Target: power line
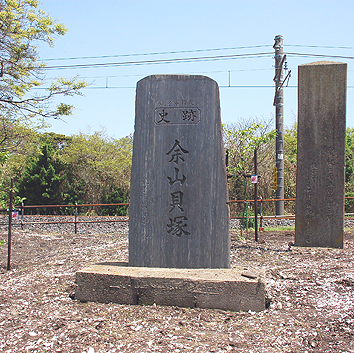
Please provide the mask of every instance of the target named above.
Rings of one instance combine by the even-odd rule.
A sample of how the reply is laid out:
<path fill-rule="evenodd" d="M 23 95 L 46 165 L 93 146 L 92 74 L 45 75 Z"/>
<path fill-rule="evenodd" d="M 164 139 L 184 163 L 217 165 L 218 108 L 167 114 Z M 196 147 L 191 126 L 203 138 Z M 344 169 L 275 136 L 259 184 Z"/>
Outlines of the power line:
<path fill-rule="evenodd" d="M 332 58 L 349 59 L 354 59 L 354 56 L 347 56 L 337 55 L 319 54 L 314 54 L 300 53 L 286 52 L 286 55 L 300 56 L 305 57 L 325 57 Z"/>
<path fill-rule="evenodd" d="M 263 57 L 273 55 L 270 51 L 265 53 L 241 54 L 226 55 L 203 57 L 180 58 L 166 59 L 147 60 L 135 61 L 119 62 L 103 63 L 87 64 L 67 65 L 47 66 L 42 69 L 48 70 L 57 69 L 57 70 L 64 69 L 72 69 L 102 67 L 130 66 L 143 65 L 157 64 L 180 63 L 207 61 L 228 60 L 233 59 L 246 58 Z"/>
<path fill-rule="evenodd" d="M 259 48 L 270 47 L 270 45 L 254 45 L 252 46 L 243 46 L 233 47 L 213 48 L 204 49 L 186 50 L 174 51 L 156 52 L 140 53 L 124 54 L 106 55 L 88 56 L 70 57 L 54 58 L 50 58 L 42 59 L 42 61 L 56 61 L 75 60 L 98 59 L 108 58 L 127 57 L 145 56 L 162 55 L 173 54 L 194 53 L 220 51 L 234 50 Z M 291 44 L 290 45 L 286 45 L 286 47 L 314 48 L 339 49 L 354 49 L 354 47 L 340 46 L 311 45 Z"/>
<path fill-rule="evenodd" d="M 208 61 L 228 60 L 263 57 L 273 56 L 273 53 L 265 52 L 263 53 L 240 54 L 236 54 L 213 56 L 194 57 L 184 58 L 160 59 L 151 60 L 129 61 L 104 63 L 82 64 L 69 65 L 65 65 L 47 66 L 42 69 L 49 70 L 76 69 L 108 67 L 127 66 L 147 65 L 156 64 L 181 63 Z M 324 54 L 302 53 L 291 52 L 287 52 L 287 55 L 307 57 L 322 57 L 346 59 L 354 59 L 354 56 L 332 55 Z"/>
<path fill-rule="evenodd" d="M 294 44 L 292 45 L 287 45 L 284 47 L 296 47 L 313 48 L 318 48 L 335 49 L 354 49 L 354 47 L 340 46 L 332 46 L 308 45 L 304 45 Z"/>
<path fill-rule="evenodd" d="M 206 52 L 217 51 L 230 50 L 249 49 L 266 47 L 270 47 L 270 45 L 256 45 L 254 46 L 245 46 L 233 47 L 217 48 L 205 49 L 187 50 L 175 51 L 157 52 L 143 53 L 123 54 L 111 55 L 89 56 L 76 57 L 58 58 L 54 58 L 42 59 L 42 61 L 51 61 L 72 60 L 95 59 L 108 58 L 123 57 L 146 56 L 158 55 L 175 54 L 189 53 Z"/>
<path fill-rule="evenodd" d="M 194 75 L 197 74 L 205 74 L 226 73 L 240 72 L 261 71 L 273 71 L 273 69 L 271 68 L 256 68 L 252 69 L 247 69 L 227 70 L 223 70 L 205 71 L 189 72 L 188 74 Z M 89 76 L 81 76 L 80 74 L 80 79 L 91 79 L 114 78 L 135 77 L 142 77 L 142 75 L 140 74 L 124 74 L 120 75 L 111 75 Z M 53 80 L 56 78 L 54 77 L 50 77 L 46 79 L 49 80 Z M 182 72 L 178 73 L 174 73 L 177 75 L 182 74 L 180 75 L 185 74 L 185 72 Z"/>
<path fill-rule="evenodd" d="M 219 88 L 270 88 L 274 90 L 274 85 L 219 85 Z M 136 89 L 136 86 L 88 86 L 84 88 L 83 89 L 83 90 L 90 89 Z M 35 90 L 49 89 L 49 87 L 37 87 Z M 289 88 L 296 88 L 299 86 L 295 85 L 290 85 L 285 87 Z M 348 89 L 353 89 L 354 87 L 354 86 L 347 86 Z"/>
<path fill-rule="evenodd" d="M 274 91 L 274 85 L 219 85 L 219 88 L 272 88 Z M 83 90 L 90 89 L 136 89 L 136 86 L 95 86 L 91 85 L 91 86 L 84 87 Z M 49 87 L 38 87 L 34 90 L 38 90 L 49 89 Z M 291 88 L 295 88 L 298 86 L 286 86 Z"/>

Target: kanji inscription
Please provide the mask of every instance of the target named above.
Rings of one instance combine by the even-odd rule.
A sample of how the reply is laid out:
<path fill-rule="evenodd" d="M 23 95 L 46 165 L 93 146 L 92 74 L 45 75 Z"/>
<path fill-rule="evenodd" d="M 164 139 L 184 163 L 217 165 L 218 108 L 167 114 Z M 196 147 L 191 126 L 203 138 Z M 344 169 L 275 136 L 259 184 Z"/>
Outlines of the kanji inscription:
<path fill-rule="evenodd" d="M 167 233 L 181 237 L 182 234 L 189 235 L 190 233 L 186 230 L 188 218 L 184 214 L 183 199 L 184 193 L 179 189 L 170 193 L 170 208 L 169 213 L 173 212 L 174 213 L 178 212 L 180 214 L 182 213 L 183 215 L 179 215 L 175 217 L 171 216 L 167 225 Z M 167 162 L 176 164 L 185 162 L 185 156 L 190 152 L 181 146 L 180 142 L 176 139 L 172 147 L 171 149 L 165 154 L 171 158 Z M 170 176 L 167 177 L 170 186 L 173 186 L 176 182 L 180 189 L 187 179 L 185 175 L 180 175 L 180 169 L 174 166 L 174 172 L 172 177 Z"/>
<path fill-rule="evenodd" d="M 201 120 L 201 113 L 199 108 L 195 107 L 184 107 L 168 106 L 166 107 L 156 108 L 154 111 L 154 121 L 156 125 L 166 125 L 172 124 L 170 125 L 179 124 L 198 124 Z"/>
<path fill-rule="evenodd" d="M 171 208 L 169 212 L 172 212 L 175 208 L 176 206 L 181 210 L 179 211 L 184 212 L 183 207 L 183 192 L 179 191 L 175 191 L 177 192 L 170 192 L 171 200 L 170 204 Z"/>
<path fill-rule="evenodd" d="M 183 163 L 185 161 L 183 156 L 188 153 L 188 151 L 181 147 L 179 141 L 177 140 L 175 140 L 175 142 L 173 146 L 166 154 L 167 155 L 171 155 L 171 159 L 168 161 L 170 162 L 172 161 L 177 164 L 180 159 Z"/>
<path fill-rule="evenodd" d="M 188 217 L 182 216 L 177 216 L 179 217 L 169 218 L 169 224 L 167 224 L 168 229 L 167 232 L 177 236 L 177 237 L 181 237 L 182 233 L 185 235 L 189 235 L 190 233 L 185 229 L 187 226 L 188 225 L 184 222 L 189 219 L 186 218 Z"/>
<path fill-rule="evenodd" d="M 347 63 L 321 61 L 300 65 L 298 69 L 298 115 L 297 138 L 297 169 L 296 194 L 295 246 L 343 248 L 345 179 L 346 119 Z"/>
<path fill-rule="evenodd" d="M 129 214 L 129 265 L 143 267 L 194 268 L 229 268 L 230 262 L 229 213 L 224 149 L 220 111 L 219 88 L 215 81 L 207 77 L 199 75 L 151 75 L 139 81 L 137 85 L 135 105 L 136 105 Z"/>
<path fill-rule="evenodd" d="M 190 109 L 186 110 L 182 110 L 183 118 L 182 118 L 184 121 L 193 122 L 197 119 L 198 119 L 197 113 L 197 109 Z"/>
<path fill-rule="evenodd" d="M 164 110 L 166 109 L 162 109 L 162 111 L 159 111 L 158 114 L 158 119 L 160 119 L 156 122 L 159 123 L 163 122 L 167 123 L 170 123 L 170 120 L 166 120 L 168 119 L 166 118 L 168 114 L 169 113 Z"/>

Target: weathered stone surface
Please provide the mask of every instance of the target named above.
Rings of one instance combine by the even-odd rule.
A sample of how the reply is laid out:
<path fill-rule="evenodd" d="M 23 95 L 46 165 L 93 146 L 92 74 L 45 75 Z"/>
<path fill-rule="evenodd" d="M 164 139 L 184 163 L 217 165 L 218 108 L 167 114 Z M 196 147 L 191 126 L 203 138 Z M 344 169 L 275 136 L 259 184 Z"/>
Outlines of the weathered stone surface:
<path fill-rule="evenodd" d="M 343 248 L 344 200 L 345 154 L 346 124 L 346 77 L 347 67 L 346 63 L 318 62 L 299 66 L 298 75 L 298 135 L 296 217 L 295 244 L 298 246 Z"/>
<path fill-rule="evenodd" d="M 246 268 L 240 267 L 229 269 L 173 269 L 145 267 L 128 267 L 121 263 L 115 265 L 111 263 L 90 266 L 76 273 L 76 282 L 77 286 L 75 298 L 82 301 L 106 302 L 112 302 L 121 304 L 160 305 L 217 309 L 235 311 L 260 311 L 265 309 L 265 276 L 264 271 L 250 271 Z"/>
<path fill-rule="evenodd" d="M 204 76 L 177 75 L 158 75 L 146 77 L 137 83 L 136 108 L 129 218 L 129 266 L 183 268 L 228 268 L 230 264 L 229 256 L 230 244 L 228 221 L 229 215 L 225 157 L 222 140 L 218 83 Z"/>

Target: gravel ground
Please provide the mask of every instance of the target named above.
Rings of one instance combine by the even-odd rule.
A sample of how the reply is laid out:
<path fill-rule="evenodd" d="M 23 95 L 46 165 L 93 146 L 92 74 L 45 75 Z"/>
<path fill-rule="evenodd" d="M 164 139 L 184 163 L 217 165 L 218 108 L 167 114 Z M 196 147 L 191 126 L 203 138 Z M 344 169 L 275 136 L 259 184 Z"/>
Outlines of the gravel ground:
<path fill-rule="evenodd" d="M 128 239 L 126 226 L 112 233 L 108 231 L 76 234 L 60 231 L 55 232 L 13 229 L 12 270 L 6 272 L 7 246 L 0 246 L 0 352 L 78 352 L 83 353 L 112 352 L 354 352 L 354 266 L 353 262 L 354 236 L 350 231 L 345 232 L 345 249 L 299 248 L 288 246 L 294 239 L 294 232 L 261 232 L 259 243 L 241 238 L 238 232 L 232 230 L 231 266 L 239 265 L 265 269 L 267 276 L 267 309 L 261 313 L 248 312 L 238 313 L 213 310 L 152 306 L 131 306 L 114 304 L 84 303 L 75 300 L 75 272 L 87 265 L 100 261 L 128 261 Z M 0 240 L 7 238 L 7 232 L 1 231 Z"/>
<path fill-rule="evenodd" d="M 75 232 L 74 216 L 40 216 L 32 215 L 34 216 L 24 215 L 23 225 L 21 225 L 21 216 L 16 220 L 13 221 L 12 225 L 13 229 L 39 232 L 48 232 L 53 233 L 53 232 L 66 234 Z M 79 216 L 77 220 L 77 234 L 97 234 L 122 232 L 128 232 L 128 217 L 98 216 L 95 217 L 91 216 Z M 1 215 L 0 220 L 0 229 L 7 230 L 8 228 L 8 216 Z"/>
<path fill-rule="evenodd" d="M 74 233 L 75 227 L 74 220 L 74 216 L 34 216 L 24 215 L 24 224 L 21 228 L 21 217 L 13 222 L 14 229 L 25 229 L 31 231 L 62 232 L 63 233 Z M 102 233 L 108 233 L 124 231 L 128 231 L 128 217 L 96 216 L 78 216 L 77 233 L 93 234 Z M 262 220 L 262 227 L 290 226 L 294 226 L 296 220 L 292 219 L 275 219 L 270 218 Z M 0 229 L 7 230 L 8 222 L 8 216 L 0 215 Z M 230 219 L 230 227 L 235 230 L 240 228 L 240 220 L 236 219 Z M 345 219 L 344 223 L 345 227 L 354 228 L 354 220 L 350 219 Z M 67 223 L 60 223 L 62 222 L 69 222 Z"/>

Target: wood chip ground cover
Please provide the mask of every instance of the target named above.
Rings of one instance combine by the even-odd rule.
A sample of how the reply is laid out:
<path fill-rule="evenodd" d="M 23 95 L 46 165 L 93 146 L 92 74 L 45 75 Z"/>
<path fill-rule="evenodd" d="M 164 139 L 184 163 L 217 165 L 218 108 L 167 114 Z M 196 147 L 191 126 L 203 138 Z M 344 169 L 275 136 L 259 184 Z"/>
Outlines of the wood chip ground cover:
<path fill-rule="evenodd" d="M 129 306 L 113 304 L 82 303 L 74 299 L 75 272 L 92 263 L 106 261 L 128 261 L 128 238 L 126 232 L 96 235 L 48 233 L 16 230 L 13 235 L 12 270 L 6 272 L 7 250 L 6 244 L 0 248 L 0 352 L 77 352 L 81 353 L 114 352 L 354 352 L 354 269 L 353 261 L 354 239 L 352 232 L 346 232 L 344 249 L 297 248 L 289 245 L 294 239 L 294 232 L 262 232 L 258 243 L 240 238 L 236 233 L 232 233 L 231 265 L 244 265 L 250 268 L 265 268 L 267 275 L 267 309 L 259 313 L 250 312 L 240 313 L 211 310 L 153 306 Z M 7 239 L 4 231 L 0 236 L 0 240 Z"/>

